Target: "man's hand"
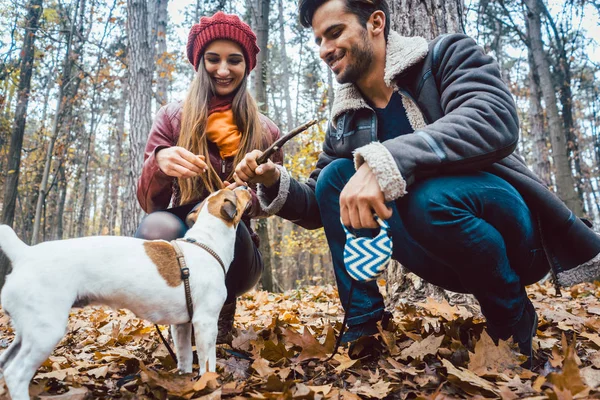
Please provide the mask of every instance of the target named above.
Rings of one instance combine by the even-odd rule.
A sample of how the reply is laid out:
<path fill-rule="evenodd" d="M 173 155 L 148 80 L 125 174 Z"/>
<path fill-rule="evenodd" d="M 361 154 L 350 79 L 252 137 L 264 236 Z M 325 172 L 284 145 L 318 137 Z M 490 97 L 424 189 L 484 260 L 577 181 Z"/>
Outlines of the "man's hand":
<path fill-rule="evenodd" d="M 244 158 L 235 168 L 234 178 L 237 185 L 248 185 L 248 183 L 260 183 L 268 187 L 269 187 L 278 182 L 280 177 L 280 173 L 275 164 L 270 160 L 259 166 L 255 160 L 263 153 L 258 150 L 254 150 L 247 154 Z"/>
<path fill-rule="evenodd" d="M 205 173 L 208 167 L 205 161 L 205 157 L 201 155 L 196 155 L 182 147 L 175 146 L 173 147 L 163 148 L 156 153 L 156 160 L 161 171 L 165 173 L 166 175 L 179 178 L 187 178 L 197 176 L 203 173 Z"/>
<path fill-rule="evenodd" d="M 383 220 L 389 219 L 392 215 L 392 210 L 385 205 L 385 199 L 375 176 L 367 163 L 363 163 L 345 186 L 340 195 L 340 207 L 342 223 L 346 226 L 356 229 L 367 228 L 379 228 L 379 224 L 374 220 L 374 212 Z"/>

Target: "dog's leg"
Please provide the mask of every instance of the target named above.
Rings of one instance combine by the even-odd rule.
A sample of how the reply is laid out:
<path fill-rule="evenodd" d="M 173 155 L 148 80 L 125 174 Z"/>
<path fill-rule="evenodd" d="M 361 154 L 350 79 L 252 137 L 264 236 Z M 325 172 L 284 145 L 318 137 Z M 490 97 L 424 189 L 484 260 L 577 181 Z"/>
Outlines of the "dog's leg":
<path fill-rule="evenodd" d="M 192 361 L 193 355 L 191 341 L 192 323 L 184 323 L 186 324 L 172 325 L 171 327 L 171 331 L 173 335 L 173 340 L 176 350 L 178 364 L 178 368 L 181 373 L 192 373 Z"/>
<path fill-rule="evenodd" d="M 216 341 L 218 329 L 217 330 L 218 315 L 217 317 L 204 313 L 200 314 L 199 310 L 195 312 L 193 322 L 199 367 L 199 374 L 201 375 L 208 371 L 216 372 Z"/>
<path fill-rule="evenodd" d="M 29 386 L 30 382 L 40 365 L 46 360 L 62 337 L 64 332 L 59 328 L 55 327 L 50 330 L 46 331 L 41 336 L 25 335 L 24 334 L 20 348 L 4 372 L 6 385 L 13 400 L 24 400 L 29 399 Z"/>
<path fill-rule="evenodd" d="M 13 341 L 9 347 L 0 355 L 0 378 L 3 372 L 14 358 L 18 352 L 21 347 L 21 337 L 17 332 Z"/>

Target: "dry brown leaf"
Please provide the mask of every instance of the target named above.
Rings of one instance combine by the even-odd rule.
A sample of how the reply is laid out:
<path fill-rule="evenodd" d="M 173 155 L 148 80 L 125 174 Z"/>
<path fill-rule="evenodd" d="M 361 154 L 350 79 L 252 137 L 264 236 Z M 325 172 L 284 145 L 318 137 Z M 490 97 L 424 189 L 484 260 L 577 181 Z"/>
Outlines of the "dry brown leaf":
<path fill-rule="evenodd" d="M 105 378 L 108 373 L 110 367 L 106 366 L 102 366 L 97 368 L 96 368 L 85 371 L 85 373 L 89 376 L 93 376 L 96 378 Z"/>
<path fill-rule="evenodd" d="M 486 331 L 483 331 L 480 339 L 475 346 L 474 353 L 470 353 L 470 361 L 467 367 L 479 376 L 483 376 L 491 374 L 505 373 L 509 373 L 510 376 L 514 375 L 515 370 L 520 370 L 519 364 L 524 361 L 514 352 L 510 346 L 510 342 L 500 340 L 497 347 Z"/>
<path fill-rule="evenodd" d="M 270 368 L 269 363 L 270 362 L 263 358 L 258 358 L 252 363 L 252 367 L 261 377 L 265 377 L 274 373 L 274 369 Z"/>
<path fill-rule="evenodd" d="M 146 367 L 143 363 L 140 363 L 140 377 L 142 382 L 147 384 L 151 388 L 162 388 L 172 395 L 182 397 L 189 393 L 193 392 L 194 381 L 192 374 L 180 375 L 169 373 L 162 371 L 155 371 Z"/>
<path fill-rule="evenodd" d="M 277 362 L 282 359 L 289 358 L 293 357 L 294 353 L 287 350 L 282 342 L 275 344 L 272 340 L 264 341 L 264 348 L 260 352 L 260 356 L 268 360 L 273 362 Z"/>
<path fill-rule="evenodd" d="M 482 394 L 500 396 L 500 389 L 488 381 L 478 376 L 470 370 L 455 367 L 451 362 L 445 359 L 441 359 L 442 363 L 446 369 L 448 374 L 448 380 L 455 384 L 466 392 L 473 395 L 478 394 Z"/>
<path fill-rule="evenodd" d="M 198 381 L 193 384 L 193 390 L 197 392 L 202 391 L 207 388 L 213 390 L 217 388 L 218 386 L 217 378 L 220 376 L 214 372 L 205 372 L 202 376 Z"/>
<path fill-rule="evenodd" d="M 591 388 L 600 388 L 600 370 L 590 366 L 580 370 L 581 375 L 586 385 Z"/>
<path fill-rule="evenodd" d="M 575 348 L 575 341 L 567 345 L 565 336 L 563 335 L 562 343 L 563 341 L 564 361 L 562 367 L 562 371 L 558 373 L 551 373 L 546 377 L 548 382 L 552 383 L 556 389 L 555 391 L 561 391 L 568 390 L 573 395 L 574 395 L 586 389 L 586 386 L 581 376 L 577 363 Z"/>
<path fill-rule="evenodd" d="M 600 335 L 599 335 L 595 333 L 581 332 L 580 335 L 590 340 L 591 342 L 595 344 L 595 346 L 600 348 Z"/>
<path fill-rule="evenodd" d="M 233 348 L 242 350 L 246 351 L 250 351 L 251 347 L 251 342 L 257 339 L 257 333 L 253 330 L 247 330 L 242 332 L 237 336 L 233 338 L 232 345 Z"/>
<path fill-rule="evenodd" d="M 363 384 L 357 387 L 351 388 L 350 391 L 363 396 L 367 396 L 375 398 L 382 399 L 386 397 L 389 393 L 391 391 L 389 382 L 380 381 L 373 385 L 367 384 Z"/>
<path fill-rule="evenodd" d="M 353 366 L 358 360 L 354 360 L 349 357 L 348 355 L 344 354 L 337 354 L 335 355 L 334 355 L 333 359 L 340 363 L 335 369 L 336 373 L 340 374 L 340 373 L 349 368 Z"/>
<path fill-rule="evenodd" d="M 35 375 L 35 379 L 45 379 L 54 378 L 60 381 L 64 381 L 67 376 L 74 376 L 79 374 L 78 368 L 65 368 L 67 369 L 56 370 L 51 372 L 45 373 L 39 373 Z"/>
<path fill-rule="evenodd" d="M 53 394 L 43 393 L 39 395 L 39 399 L 42 400 L 83 400 L 89 398 L 89 390 L 85 387 L 81 387 L 77 388 L 71 387 L 66 393 L 58 394 Z"/>
<path fill-rule="evenodd" d="M 313 386 L 308 386 L 312 392 L 317 393 L 321 393 L 325 396 L 326 396 L 331 392 L 333 385 L 331 384 L 327 384 L 329 385 Z"/>
<path fill-rule="evenodd" d="M 324 346 L 320 344 L 318 340 L 312 335 L 307 327 L 305 327 L 302 335 L 300 335 L 291 330 L 287 329 L 282 332 L 287 341 L 302 348 L 302 350 L 297 359 L 298 363 L 299 362 L 311 359 L 318 359 L 322 360 L 327 358 L 327 351 Z"/>
<path fill-rule="evenodd" d="M 448 321 L 461 317 L 466 319 L 472 316 L 464 307 L 450 305 L 447 300 L 443 299 L 441 302 L 431 297 L 428 297 L 426 303 L 417 303 L 417 305 L 421 306 L 431 313 L 432 315 L 439 316 L 443 318 Z"/>
<path fill-rule="evenodd" d="M 431 335 L 419 342 L 415 342 L 409 347 L 405 349 L 400 353 L 400 358 L 407 360 L 410 356 L 410 358 L 422 360 L 425 355 L 431 354 L 435 355 L 440 347 L 443 340 L 445 336 L 437 336 Z"/>

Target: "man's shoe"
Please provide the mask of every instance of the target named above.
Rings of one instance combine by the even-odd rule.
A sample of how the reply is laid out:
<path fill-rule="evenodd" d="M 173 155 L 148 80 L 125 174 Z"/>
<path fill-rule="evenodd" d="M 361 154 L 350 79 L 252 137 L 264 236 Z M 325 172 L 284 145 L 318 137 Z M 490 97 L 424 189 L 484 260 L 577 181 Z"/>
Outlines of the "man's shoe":
<path fill-rule="evenodd" d="M 386 327 L 393 316 L 391 312 L 387 311 L 384 311 L 379 319 L 378 318 L 372 319 L 360 324 L 352 326 L 348 326 L 344 333 L 342 337 L 341 343 L 344 344 L 356 341 L 357 340 L 362 337 L 371 336 L 379 332 L 377 326 L 377 322 L 381 320 L 382 327 Z"/>
<path fill-rule="evenodd" d="M 512 337 L 514 342 L 518 345 L 520 352 L 528 358 L 521 366 L 527 369 L 532 369 L 533 350 L 532 343 L 537 331 L 538 319 L 534 306 L 529 299 L 527 299 L 523 313 L 521 317 L 517 323 L 511 327 L 502 329 L 493 327 L 488 324 L 488 331 L 493 340 L 497 342 L 498 339 L 507 340 Z"/>
<path fill-rule="evenodd" d="M 231 344 L 233 339 L 233 326 L 235 314 L 236 306 L 236 299 L 231 303 L 225 303 L 219 315 L 218 322 L 218 327 L 217 344 Z"/>
<path fill-rule="evenodd" d="M 532 345 L 533 339 L 536 335 L 538 323 L 538 316 L 532 303 L 528 300 L 526 303 L 524 311 L 522 316 L 518 323 L 513 328 L 513 335 L 514 341 L 518 344 L 520 352 L 528 358 L 521 366 L 527 369 L 532 369 L 533 351 Z"/>

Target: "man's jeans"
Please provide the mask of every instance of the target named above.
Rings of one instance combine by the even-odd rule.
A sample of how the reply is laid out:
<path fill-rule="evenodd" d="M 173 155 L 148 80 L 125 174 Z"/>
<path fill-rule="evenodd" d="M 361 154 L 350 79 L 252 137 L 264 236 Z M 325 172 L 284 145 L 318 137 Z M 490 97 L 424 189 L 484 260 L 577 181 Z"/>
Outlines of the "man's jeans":
<path fill-rule="evenodd" d="M 424 280 L 448 290 L 474 294 L 490 326 L 510 327 L 519 320 L 524 310 L 527 299 L 524 286 L 538 281 L 550 270 L 541 246 L 535 220 L 519 193 L 503 179 L 485 172 L 473 172 L 468 174 L 430 178 L 411 185 L 407 195 L 387 205 L 393 208 L 393 216 L 388 220 L 393 242 L 393 258 Z M 351 279 L 345 269 L 343 259 L 345 236 L 340 220 L 339 194 L 355 172 L 353 161 L 339 158 L 327 166 L 321 173 L 317 181 L 316 194 L 325 231 L 330 248 L 340 297 L 343 305 L 347 305 Z M 375 281 L 365 283 L 355 282 L 348 322 L 350 329 L 381 318 L 385 307 Z"/>

